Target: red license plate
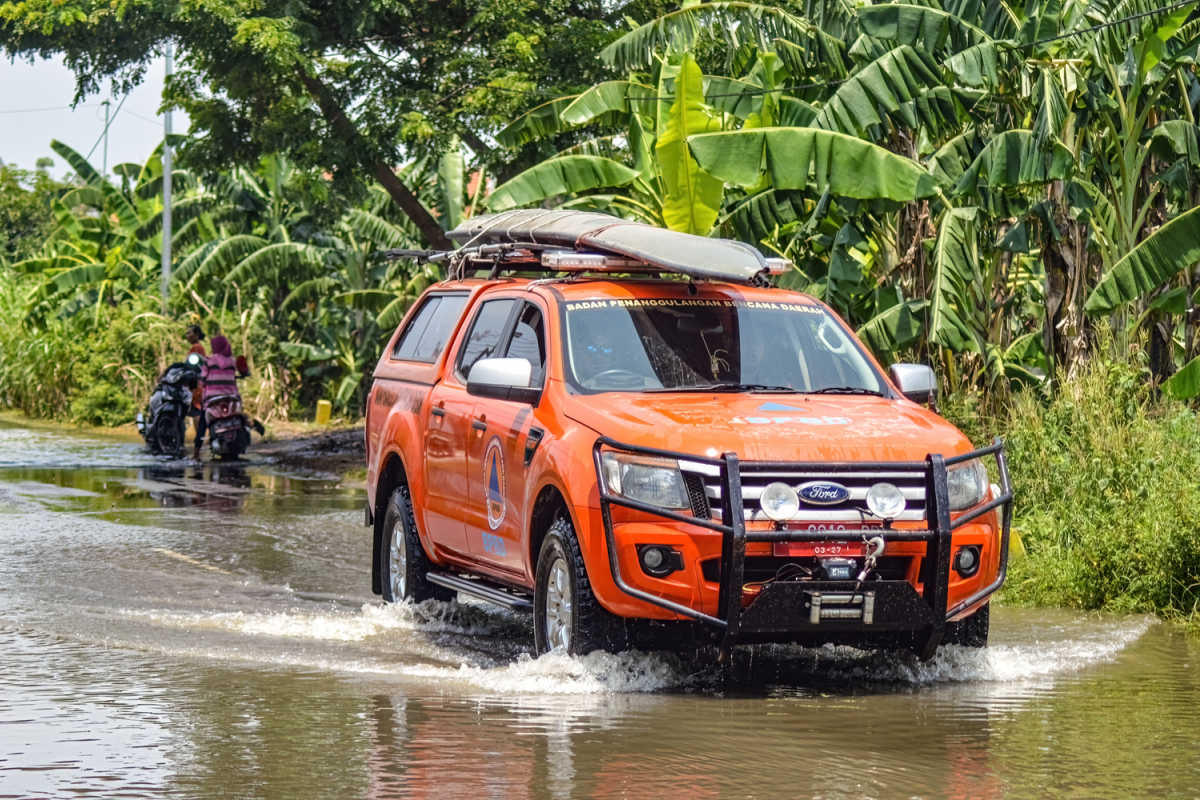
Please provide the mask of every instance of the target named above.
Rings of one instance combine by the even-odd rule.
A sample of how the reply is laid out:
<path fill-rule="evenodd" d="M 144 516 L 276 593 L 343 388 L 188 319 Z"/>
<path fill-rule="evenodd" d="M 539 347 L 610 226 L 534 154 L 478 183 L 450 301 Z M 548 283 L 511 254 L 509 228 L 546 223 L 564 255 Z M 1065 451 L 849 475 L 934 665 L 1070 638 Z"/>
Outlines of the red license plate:
<path fill-rule="evenodd" d="M 835 541 L 815 542 L 808 541 L 804 542 L 775 542 L 773 553 L 775 557 L 861 557 L 865 555 L 866 549 L 865 543 L 861 541 Z"/>

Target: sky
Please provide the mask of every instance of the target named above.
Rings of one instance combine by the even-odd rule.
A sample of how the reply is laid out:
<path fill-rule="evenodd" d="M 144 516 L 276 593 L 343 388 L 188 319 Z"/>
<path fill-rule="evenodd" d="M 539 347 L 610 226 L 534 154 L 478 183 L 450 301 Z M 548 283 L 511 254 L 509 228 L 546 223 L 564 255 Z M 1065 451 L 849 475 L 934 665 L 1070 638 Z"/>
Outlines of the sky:
<path fill-rule="evenodd" d="M 122 96 L 110 97 L 106 92 L 88 97 L 72 111 L 69 107 L 74 94 L 74 76 L 60 60 L 42 60 L 31 65 L 21 61 L 13 62 L 0 58 L 0 162 L 26 169 L 33 169 L 38 157 L 53 158 L 52 175 L 61 178 L 69 171 L 68 165 L 50 149 L 50 140 L 59 139 L 86 156 L 91 152 L 90 162 L 99 170 L 103 162 L 104 99 L 111 99 L 108 138 L 108 167 L 127 161 L 143 163 L 163 137 L 163 119 L 157 113 L 163 83 L 164 63 L 160 57 L 150 65 L 142 84 L 132 91 L 118 110 Z M 173 133 L 186 133 L 186 118 L 178 111 L 173 114 Z"/>

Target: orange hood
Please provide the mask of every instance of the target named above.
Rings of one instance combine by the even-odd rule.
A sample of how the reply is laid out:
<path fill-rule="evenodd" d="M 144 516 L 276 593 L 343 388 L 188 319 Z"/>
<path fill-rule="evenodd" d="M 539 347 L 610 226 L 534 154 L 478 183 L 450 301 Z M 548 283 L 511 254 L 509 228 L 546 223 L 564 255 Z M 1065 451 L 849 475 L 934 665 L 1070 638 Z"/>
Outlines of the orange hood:
<path fill-rule="evenodd" d="M 570 396 L 564 410 L 568 417 L 616 441 L 711 457 L 733 450 L 744 460 L 845 461 L 920 461 L 933 451 L 948 456 L 970 451 L 970 441 L 950 423 L 928 410 L 907 401 L 853 395 L 651 393 L 608 393 Z"/>

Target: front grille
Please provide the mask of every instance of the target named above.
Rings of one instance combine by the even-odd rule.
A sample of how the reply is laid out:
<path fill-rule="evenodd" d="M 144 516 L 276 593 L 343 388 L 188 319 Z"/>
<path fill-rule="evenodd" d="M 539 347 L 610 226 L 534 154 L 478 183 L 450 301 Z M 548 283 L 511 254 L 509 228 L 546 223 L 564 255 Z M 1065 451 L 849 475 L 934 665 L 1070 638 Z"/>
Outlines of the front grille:
<path fill-rule="evenodd" d="M 708 501 L 702 476 L 695 473 L 684 473 L 684 480 L 689 499 L 691 510 L 694 516 L 701 519 L 711 519 L 710 505 Z"/>
<path fill-rule="evenodd" d="M 768 519 L 761 509 L 759 499 L 765 486 L 777 480 L 795 488 L 811 481 L 833 481 L 849 489 L 849 499 L 837 505 L 825 506 L 801 502 L 800 509 L 791 521 L 811 523 L 857 523 L 878 521 L 866 508 L 866 492 L 874 483 L 891 482 L 901 490 L 907 501 L 907 507 L 896 520 L 925 520 L 926 478 L 924 469 L 831 470 L 809 469 L 803 471 L 757 468 L 752 461 L 740 464 L 744 512 L 746 521 L 764 521 Z M 697 476 L 703 481 L 705 495 L 711 508 L 711 518 L 722 519 L 722 488 L 718 467 L 692 462 L 680 462 L 686 477 Z"/>

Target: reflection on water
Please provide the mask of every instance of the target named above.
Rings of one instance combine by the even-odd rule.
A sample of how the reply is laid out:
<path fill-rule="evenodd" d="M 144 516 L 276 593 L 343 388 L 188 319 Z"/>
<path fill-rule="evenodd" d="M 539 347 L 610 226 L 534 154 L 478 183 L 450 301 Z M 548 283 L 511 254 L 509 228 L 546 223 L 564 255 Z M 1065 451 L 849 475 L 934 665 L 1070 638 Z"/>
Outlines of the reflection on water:
<path fill-rule="evenodd" d="M 60 451 L 58 464 L 23 456 L 30 446 L 20 429 L 0 427 L 0 539 L 0 796 L 253 797 L 1058 797 L 1196 796 L 1200 778 L 1195 732 L 1200 722 L 1200 644 L 1146 618 L 998 608 L 990 649 L 944 648 L 933 661 L 843 648 L 758 647 L 740 652 L 729 671 L 664 653 L 533 657 L 529 616 L 467 603 L 383 606 L 369 592 L 370 537 L 361 523 L 362 490 L 328 476 L 291 474 L 269 467 L 125 462 L 102 444 L 37 440 Z M 101 467 L 68 467 L 96 455 Z"/>

